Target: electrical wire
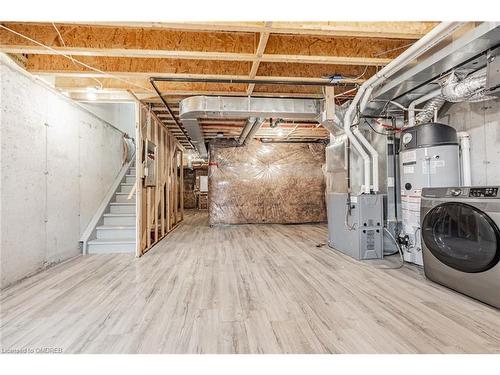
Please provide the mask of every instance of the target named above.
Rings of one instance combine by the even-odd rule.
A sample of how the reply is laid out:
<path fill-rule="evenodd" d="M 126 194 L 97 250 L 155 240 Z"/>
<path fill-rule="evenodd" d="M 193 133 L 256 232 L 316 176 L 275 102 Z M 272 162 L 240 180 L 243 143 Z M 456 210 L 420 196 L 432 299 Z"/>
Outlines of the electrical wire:
<path fill-rule="evenodd" d="M 390 52 L 396 51 L 402 49 L 407 48 L 413 45 L 413 43 L 409 43 L 409 44 L 398 47 L 384 51 L 380 53 L 372 55 L 374 56 L 372 57 L 376 57 L 384 55 Z"/>
<path fill-rule="evenodd" d="M 59 38 L 63 46 L 66 48 L 66 45 L 64 40 L 58 28 L 54 22 L 52 22 L 52 25 L 58 35 Z M 100 82 L 97 78 L 91 77 L 89 77 L 98 83 L 100 87 L 101 91 L 103 89 L 103 85 L 101 81 Z M 75 61 L 75 60 L 71 54 L 68 54 L 69 57 L 74 65 L 77 66 L 77 64 Z"/>
<path fill-rule="evenodd" d="M 361 75 L 359 75 L 358 77 L 352 78 L 348 78 L 350 79 L 357 80 L 362 78 L 366 74 L 368 67 L 368 65 L 366 65 L 364 70 Z"/>
<path fill-rule="evenodd" d="M 113 74 L 106 72 L 87 64 L 80 61 L 70 56 L 40 42 L 35 40 L 4 25 L 0 24 L 0 28 L 1 28 L 23 38 L 56 54 L 64 57 L 86 68 L 104 75 L 110 78 L 116 79 L 117 80 L 147 91 L 148 92 L 153 92 L 153 90 L 137 84 L 128 80 L 122 78 Z"/>
<path fill-rule="evenodd" d="M 344 225 L 347 230 L 352 231 L 356 229 L 356 223 L 350 224 L 349 223 L 348 216 L 349 218 L 349 209 L 348 205 L 346 205 L 345 210 L 345 216 Z"/>
<path fill-rule="evenodd" d="M 378 131 L 365 119 L 364 118 L 365 123 L 376 133 L 381 135 L 388 136 L 393 135 L 393 133 L 385 133 Z M 395 129 L 391 128 L 390 130 L 394 131 L 398 131 L 400 129 Z"/>
<path fill-rule="evenodd" d="M 332 74 L 323 76 L 322 78 L 327 79 L 328 79 L 332 82 L 346 80 L 351 80 L 355 81 L 360 79 L 364 77 L 367 71 L 369 66 L 367 65 L 366 65 L 364 70 L 363 71 L 360 75 L 356 77 L 348 76 L 344 76 L 340 74 Z M 337 76 L 341 77 L 338 79 L 334 78 Z"/>

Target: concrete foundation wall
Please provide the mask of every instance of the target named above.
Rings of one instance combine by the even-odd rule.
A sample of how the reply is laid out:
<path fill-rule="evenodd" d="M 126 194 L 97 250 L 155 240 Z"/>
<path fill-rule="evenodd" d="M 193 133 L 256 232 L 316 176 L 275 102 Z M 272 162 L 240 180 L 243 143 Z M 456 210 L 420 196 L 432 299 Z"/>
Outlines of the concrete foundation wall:
<path fill-rule="evenodd" d="M 476 103 L 458 103 L 447 106 L 440 114 L 439 121 L 454 127 L 459 131 L 466 131 L 470 134 L 471 144 L 471 155 L 472 185 L 500 185 L 500 100 L 489 101 Z"/>
<path fill-rule="evenodd" d="M 81 104 L 95 114 L 113 125 L 123 132 L 127 133 L 130 137 L 135 138 L 136 110 L 136 103 L 101 103 L 85 102 Z"/>
<path fill-rule="evenodd" d="M 0 124 L 1 149 L 0 160 L 0 240 L 1 284 L 2 288 L 51 264 L 65 260 L 80 253 L 78 243 L 81 235 L 110 187 L 122 164 L 122 133 L 112 126 L 30 76 L 0 55 L 0 107 L 1 111 Z"/>

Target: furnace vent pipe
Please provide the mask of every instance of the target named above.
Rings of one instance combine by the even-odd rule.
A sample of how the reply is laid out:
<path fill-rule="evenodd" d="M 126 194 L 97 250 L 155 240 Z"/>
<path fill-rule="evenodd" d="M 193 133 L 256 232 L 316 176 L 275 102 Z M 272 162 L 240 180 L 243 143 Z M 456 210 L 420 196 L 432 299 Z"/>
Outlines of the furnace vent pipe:
<path fill-rule="evenodd" d="M 373 192 L 378 192 L 380 186 L 370 186 L 370 158 L 366 159 L 361 151 L 359 143 L 350 128 L 354 125 L 354 121 L 359 104 L 359 112 L 362 113 L 370 99 L 371 94 L 374 89 L 409 63 L 433 47 L 438 43 L 463 24 L 462 22 L 443 22 L 437 26 L 369 79 L 362 84 L 346 112 L 344 120 L 344 130 L 349 139 L 353 144 L 356 150 L 360 153 L 364 160 L 365 170 L 368 165 L 368 171 L 364 171 L 365 178 L 363 192 L 369 194 L 372 187 Z M 372 172 L 375 181 L 378 181 L 378 165 L 372 163 Z M 376 151 L 369 150 L 372 158 L 376 160 L 378 155 L 374 158 Z M 360 137 L 364 137 L 360 133 Z"/>
<path fill-rule="evenodd" d="M 374 147 L 371 144 L 363 135 L 360 131 L 358 127 L 353 128 L 353 134 L 358 138 L 368 151 L 372 158 L 372 164 L 376 169 L 376 171 L 374 167 L 372 178 L 373 191 L 377 193 L 379 185 L 378 161 L 378 153 Z M 370 171 L 369 166 L 367 171 Z"/>

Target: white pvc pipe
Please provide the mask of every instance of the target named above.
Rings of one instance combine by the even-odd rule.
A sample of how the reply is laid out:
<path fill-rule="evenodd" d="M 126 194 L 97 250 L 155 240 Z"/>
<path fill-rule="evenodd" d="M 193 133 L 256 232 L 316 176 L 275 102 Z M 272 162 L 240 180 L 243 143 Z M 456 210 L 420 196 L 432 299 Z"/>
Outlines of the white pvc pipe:
<path fill-rule="evenodd" d="M 463 24 L 463 22 L 443 22 L 433 29 L 369 79 L 362 84 L 346 112 L 344 119 L 344 130 L 357 151 L 363 156 L 359 148 L 359 143 L 355 141 L 355 137 L 350 129 L 353 123 L 358 103 L 360 103 L 359 110 L 362 113 L 370 99 L 373 89 L 397 72 L 407 64 L 434 46 Z M 365 179 L 364 184 L 366 193 L 370 185 L 370 172 L 364 173 Z M 378 173 L 378 165 L 372 164 L 373 174 Z M 377 152 L 370 152 L 373 159 Z M 365 161 L 365 167 L 371 163 Z M 364 137 L 360 133 L 360 137 Z"/>
<path fill-rule="evenodd" d="M 415 107 L 420 104 L 429 100 L 441 94 L 441 89 L 437 89 L 411 102 L 408 107 L 408 127 L 413 127 L 415 124 Z"/>
<path fill-rule="evenodd" d="M 461 159 L 462 181 L 462 186 L 471 186 L 471 172 L 470 149 L 470 135 L 466 132 L 458 132 L 457 135 L 459 139 L 461 152 Z"/>
<path fill-rule="evenodd" d="M 362 188 L 363 193 L 369 194 L 370 192 L 371 185 L 370 178 L 371 180 L 370 171 L 371 171 L 370 164 L 370 158 L 369 156 L 361 145 L 358 140 L 351 131 L 350 127 L 344 127 L 344 130 L 351 143 L 358 152 L 363 159 L 364 167 L 364 182 Z"/>
<path fill-rule="evenodd" d="M 353 129 L 353 134 L 357 137 L 370 153 L 372 157 L 372 169 L 373 173 L 371 177 L 372 177 L 372 190 L 376 193 L 379 189 L 379 185 L 378 162 L 378 153 L 368 140 L 363 136 L 358 127 Z"/>

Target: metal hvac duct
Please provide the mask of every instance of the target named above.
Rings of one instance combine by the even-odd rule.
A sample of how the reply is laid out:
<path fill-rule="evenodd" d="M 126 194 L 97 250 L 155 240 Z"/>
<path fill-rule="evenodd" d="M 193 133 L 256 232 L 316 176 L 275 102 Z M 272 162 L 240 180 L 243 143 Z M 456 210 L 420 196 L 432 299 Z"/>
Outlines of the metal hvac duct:
<path fill-rule="evenodd" d="M 201 127 L 199 123 L 198 119 L 203 118 L 215 118 L 219 119 L 228 118 L 249 118 L 238 141 L 239 144 L 243 144 L 246 139 L 250 139 L 261 126 L 265 118 L 275 118 L 307 120 L 319 120 L 322 109 L 322 101 L 317 99 L 300 99 L 266 98 L 242 97 L 222 97 L 194 96 L 185 99 L 180 102 L 179 116 L 183 125 L 199 153 L 203 157 L 207 157 L 207 152 Z"/>
<path fill-rule="evenodd" d="M 485 90 L 487 77 L 486 67 L 473 73 L 460 81 L 456 73 L 451 74 L 442 85 L 442 88 L 418 99 L 411 103 L 409 107 L 409 126 L 417 125 L 430 122 L 432 121 L 436 112 L 447 102 L 457 103 L 458 102 L 476 102 L 494 99 L 495 97 L 487 95 Z M 428 100 L 422 110 L 414 117 L 414 109 L 416 104 L 424 102 L 426 100 Z"/>
<path fill-rule="evenodd" d="M 180 103 L 180 116 L 181 120 L 188 118 L 238 118 L 261 117 L 290 118 L 306 120 L 316 120 L 320 114 L 321 106 L 321 101 L 316 99 L 294 99 L 272 98 L 238 97 L 224 97 L 195 96 L 184 99 Z"/>
<path fill-rule="evenodd" d="M 456 77 L 455 73 L 452 74 L 442 89 L 442 95 L 444 99 L 449 102 L 460 102 L 464 101 L 471 102 L 476 102 L 494 99 L 493 97 L 486 95 L 485 91 L 487 76 L 486 67 L 471 74 L 464 79 L 459 81 Z"/>

